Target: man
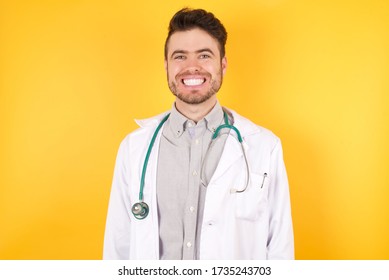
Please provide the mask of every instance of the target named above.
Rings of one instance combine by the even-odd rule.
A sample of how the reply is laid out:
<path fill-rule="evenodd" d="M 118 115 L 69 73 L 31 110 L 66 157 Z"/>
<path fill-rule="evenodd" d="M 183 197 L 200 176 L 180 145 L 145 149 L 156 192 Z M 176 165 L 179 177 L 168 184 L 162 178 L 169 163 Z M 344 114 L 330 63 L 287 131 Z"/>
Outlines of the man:
<path fill-rule="evenodd" d="M 201 10 L 181 9 L 171 20 L 165 46 L 165 65 L 169 88 L 176 98 L 171 111 L 150 119 L 138 121 L 140 128 L 127 136 L 119 148 L 114 175 L 107 220 L 104 249 L 104 259 L 294 259 L 293 235 L 287 178 L 279 139 L 269 131 L 254 124 L 231 110 L 220 106 L 216 94 L 221 86 L 227 66 L 225 54 L 226 30 L 217 18 L 211 13 Z"/>

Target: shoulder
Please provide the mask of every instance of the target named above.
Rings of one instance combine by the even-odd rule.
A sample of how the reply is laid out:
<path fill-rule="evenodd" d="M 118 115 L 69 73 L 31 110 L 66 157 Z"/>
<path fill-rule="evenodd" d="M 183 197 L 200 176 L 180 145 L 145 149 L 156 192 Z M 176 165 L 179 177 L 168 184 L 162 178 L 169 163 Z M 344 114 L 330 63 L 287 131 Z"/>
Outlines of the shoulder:
<path fill-rule="evenodd" d="M 121 142 L 119 148 L 119 154 L 130 156 L 129 155 L 133 155 L 142 150 L 149 145 L 151 139 L 156 129 L 163 119 L 169 112 L 165 112 L 150 118 L 144 119 L 136 119 L 135 121 L 139 126 L 138 128 L 131 132 L 127 134 Z"/>
<path fill-rule="evenodd" d="M 168 113 L 169 115 L 170 111 L 167 111 L 149 118 L 141 119 L 137 119 L 133 120 L 138 124 L 139 127 L 135 130 L 128 134 L 124 140 L 130 141 L 130 140 L 134 138 L 147 136 L 151 132 L 153 133 L 158 126 L 164 118 Z"/>
<path fill-rule="evenodd" d="M 156 129 L 166 115 L 170 113 L 170 110 L 165 112 L 149 118 L 143 119 L 135 119 L 134 121 L 137 123 L 139 127 L 133 131 L 127 134 L 123 140 L 122 141 L 121 145 L 130 146 L 130 143 L 133 142 L 139 143 L 137 142 L 140 141 L 147 143 L 149 142 L 145 139 L 151 138 Z"/>

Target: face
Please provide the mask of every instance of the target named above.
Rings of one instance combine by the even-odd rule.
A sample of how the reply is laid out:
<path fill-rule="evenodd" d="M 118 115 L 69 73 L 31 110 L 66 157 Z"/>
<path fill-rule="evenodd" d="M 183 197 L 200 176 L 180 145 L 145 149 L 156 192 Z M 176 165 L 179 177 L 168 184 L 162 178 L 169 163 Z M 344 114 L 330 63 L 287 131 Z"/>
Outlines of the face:
<path fill-rule="evenodd" d="M 169 39 L 167 47 L 167 56 L 165 62 L 165 66 L 167 73 L 168 84 L 171 91 L 177 98 L 177 102 L 183 102 L 187 104 L 201 104 L 212 99 L 216 99 L 215 95 L 221 87 L 223 77 L 225 73 L 227 63 L 225 57 L 221 58 L 218 41 L 204 31 L 198 28 L 187 31 L 182 31 L 174 33 Z"/>

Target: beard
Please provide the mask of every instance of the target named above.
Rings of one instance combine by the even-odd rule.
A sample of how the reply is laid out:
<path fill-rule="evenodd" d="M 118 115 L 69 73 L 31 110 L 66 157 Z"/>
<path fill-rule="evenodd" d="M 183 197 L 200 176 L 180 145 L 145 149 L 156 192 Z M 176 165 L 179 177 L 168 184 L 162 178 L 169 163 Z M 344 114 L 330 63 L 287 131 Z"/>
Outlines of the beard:
<path fill-rule="evenodd" d="M 221 70 L 216 74 L 216 78 L 212 79 L 210 73 L 203 73 L 202 75 L 206 76 L 206 79 L 209 80 L 210 87 L 207 92 L 203 93 L 200 90 L 194 89 L 188 93 L 185 93 L 179 90 L 178 85 L 181 80 L 181 75 L 184 75 L 188 73 L 179 74 L 174 81 L 168 82 L 169 88 L 173 95 L 182 101 L 188 104 L 195 105 L 200 104 L 210 99 L 214 95 L 218 92 L 222 84 L 222 77 Z"/>

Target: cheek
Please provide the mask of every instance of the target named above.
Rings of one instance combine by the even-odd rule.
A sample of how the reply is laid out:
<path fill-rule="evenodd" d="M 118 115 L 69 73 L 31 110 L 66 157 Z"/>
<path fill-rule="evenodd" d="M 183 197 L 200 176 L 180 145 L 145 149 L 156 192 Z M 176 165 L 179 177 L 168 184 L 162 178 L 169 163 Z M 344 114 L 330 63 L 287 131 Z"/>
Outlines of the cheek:
<path fill-rule="evenodd" d="M 175 77 L 177 76 L 173 73 L 175 72 L 170 71 L 168 74 L 168 77 L 169 81 L 173 81 L 173 82 L 177 79 Z"/>
<path fill-rule="evenodd" d="M 205 64 L 203 68 L 206 71 L 214 76 L 218 75 L 223 72 L 222 71 L 221 65 L 212 63 L 213 64 Z"/>
<path fill-rule="evenodd" d="M 167 72 L 169 79 L 174 80 L 176 76 L 179 72 L 179 69 L 178 68 L 173 66 L 169 66 L 167 70 Z"/>

